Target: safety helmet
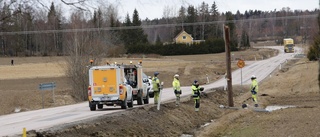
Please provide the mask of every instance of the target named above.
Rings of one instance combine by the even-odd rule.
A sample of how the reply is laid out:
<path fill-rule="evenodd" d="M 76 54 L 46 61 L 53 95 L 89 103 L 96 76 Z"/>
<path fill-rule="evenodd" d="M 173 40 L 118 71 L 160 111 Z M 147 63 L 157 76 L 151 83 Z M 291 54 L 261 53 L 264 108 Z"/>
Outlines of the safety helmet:
<path fill-rule="evenodd" d="M 151 76 L 148 76 L 148 79 L 151 79 Z"/>
<path fill-rule="evenodd" d="M 176 78 L 180 76 L 177 74 L 175 74 L 174 77 L 176 77 Z"/>
<path fill-rule="evenodd" d="M 198 85 L 198 81 L 196 80 L 194 80 L 194 84 L 197 85 Z"/>
<path fill-rule="evenodd" d="M 242 104 L 242 108 L 247 108 L 249 106 L 246 104 Z"/>
<path fill-rule="evenodd" d="M 154 72 L 154 76 L 160 75 L 159 74 L 159 72 Z"/>
<path fill-rule="evenodd" d="M 194 80 L 193 86 L 194 84 L 197 88 L 199 85 L 199 84 L 197 80 Z"/>
<path fill-rule="evenodd" d="M 252 74 L 251 79 L 256 79 L 256 77 L 257 76 L 253 75 Z"/>

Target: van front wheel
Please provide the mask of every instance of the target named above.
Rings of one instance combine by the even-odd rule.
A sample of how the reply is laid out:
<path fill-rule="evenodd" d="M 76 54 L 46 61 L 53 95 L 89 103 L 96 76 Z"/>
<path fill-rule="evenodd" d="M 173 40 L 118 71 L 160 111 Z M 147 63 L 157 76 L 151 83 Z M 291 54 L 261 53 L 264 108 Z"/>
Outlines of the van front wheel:
<path fill-rule="evenodd" d="M 133 98 L 132 96 L 130 102 L 128 102 L 128 107 L 131 108 L 133 107 Z"/>
<path fill-rule="evenodd" d="M 98 105 L 98 109 L 103 109 L 103 104 L 98 104 L 97 107 Z"/>
<path fill-rule="evenodd" d="M 149 92 L 147 92 L 146 99 L 142 99 L 144 100 L 144 104 L 149 104 Z"/>
<path fill-rule="evenodd" d="M 125 99 L 128 97 L 125 97 L 125 98 L 122 102 L 121 107 L 121 109 L 127 109 L 127 99 Z"/>

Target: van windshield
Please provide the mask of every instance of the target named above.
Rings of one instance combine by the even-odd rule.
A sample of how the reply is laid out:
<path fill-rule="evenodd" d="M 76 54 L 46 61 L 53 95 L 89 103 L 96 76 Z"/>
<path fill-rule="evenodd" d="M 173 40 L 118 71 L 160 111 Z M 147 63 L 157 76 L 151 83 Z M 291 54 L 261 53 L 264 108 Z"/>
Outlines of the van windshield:
<path fill-rule="evenodd" d="M 144 73 L 142 73 L 143 80 L 144 79 L 148 79 L 148 76 Z"/>
<path fill-rule="evenodd" d="M 289 44 L 285 46 L 289 47 L 293 47 L 295 45 L 291 44 Z"/>

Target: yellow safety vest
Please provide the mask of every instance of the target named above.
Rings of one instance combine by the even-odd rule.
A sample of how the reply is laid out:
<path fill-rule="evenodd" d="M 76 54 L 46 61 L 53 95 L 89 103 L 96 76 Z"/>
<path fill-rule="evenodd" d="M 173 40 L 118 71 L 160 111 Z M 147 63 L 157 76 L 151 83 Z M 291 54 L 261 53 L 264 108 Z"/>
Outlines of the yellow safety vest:
<path fill-rule="evenodd" d="M 254 79 L 253 81 L 252 79 L 252 84 L 250 86 L 250 90 L 255 90 L 253 91 L 258 92 L 258 83 L 256 79 Z"/>
<path fill-rule="evenodd" d="M 181 91 L 179 90 L 181 90 L 180 87 L 180 83 L 178 79 L 174 78 L 173 83 L 172 81 L 173 90 Z"/>
<path fill-rule="evenodd" d="M 159 91 L 159 89 L 158 85 L 160 85 L 160 81 L 157 77 L 153 77 L 152 79 L 153 89 L 155 91 Z"/>
<path fill-rule="evenodd" d="M 193 99 L 199 99 L 200 97 L 200 86 L 196 87 L 195 85 L 192 85 L 191 89 L 192 87 L 192 91 Z"/>

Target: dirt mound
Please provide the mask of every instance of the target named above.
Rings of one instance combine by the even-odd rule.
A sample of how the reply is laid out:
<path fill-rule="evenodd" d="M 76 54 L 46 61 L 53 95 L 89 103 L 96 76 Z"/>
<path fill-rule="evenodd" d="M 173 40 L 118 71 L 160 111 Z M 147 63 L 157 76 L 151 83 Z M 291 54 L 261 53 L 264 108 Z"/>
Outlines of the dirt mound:
<path fill-rule="evenodd" d="M 204 124 L 209 123 L 218 119 L 226 113 L 233 111 L 232 109 L 228 110 L 218 108 L 222 104 L 226 104 L 227 100 L 227 92 L 220 89 L 213 90 L 207 91 L 206 90 L 207 96 L 202 96 L 201 101 L 200 112 L 194 112 L 194 101 L 188 97 L 184 97 L 180 106 L 176 107 L 174 102 L 168 100 L 168 103 L 161 105 L 161 109 L 158 111 L 154 105 L 148 105 L 136 109 L 132 109 L 118 113 L 104 116 L 75 123 L 66 125 L 62 125 L 59 129 L 52 129 L 49 131 L 37 132 L 38 136 L 87 136 L 102 136 L 100 137 L 109 136 L 107 137 L 114 136 L 179 136 L 183 134 L 189 134 L 194 135 L 196 131 L 204 126 Z M 234 91 L 240 94 L 241 90 Z M 235 88 L 240 89 L 242 88 Z"/>
<path fill-rule="evenodd" d="M 320 107 L 317 106 L 320 102 L 319 91 L 317 84 L 317 79 L 314 75 L 317 71 L 317 62 L 310 62 L 303 60 L 297 61 L 289 61 L 284 67 L 287 71 L 278 70 L 274 72 L 272 77 L 267 79 L 260 83 L 259 102 L 262 108 L 254 109 L 250 100 L 251 95 L 246 87 L 239 86 L 233 87 L 234 93 L 235 108 L 225 109 L 220 108 L 220 105 L 227 105 L 227 92 L 217 88 L 216 91 L 210 90 L 207 95 L 201 98 L 201 103 L 200 112 L 194 112 L 193 101 L 189 96 L 182 99 L 183 103 L 177 108 L 172 100 L 162 106 L 159 112 L 154 105 L 143 106 L 136 109 L 132 109 L 118 113 L 107 115 L 97 118 L 67 124 L 56 127 L 46 131 L 35 131 L 29 132 L 29 135 L 46 136 L 71 136 L 101 136 L 99 137 L 110 136 L 180 136 L 183 134 L 197 136 L 225 136 L 248 137 L 259 136 L 263 137 L 276 136 L 320 136 L 318 120 L 319 122 L 320 118 L 317 114 L 320 113 Z M 271 112 L 263 111 L 265 107 L 272 105 L 292 105 L 295 107 L 272 111 Z M 241 104 L 245 102 L 249 104 L 249 109 L 244 109 L 240 108 Z"/>
<path fill-rule="evenodd" d="M 221 121 L 197 133 L 197 136 L 203 137 L 212 136 L 224 136 L 247 137 L 252 137 L 257 136 L 261 137 L 280 136 L 320 136 L 319 127 L 320 129 L 318 122 L 320 118 L 318 115 L 320 112 L 320 97 L 317 76 L 316 76 L 318 69 L 318 62 L 310 62 L 305 59 L 299 60 L 290 60 L 287 65 L 284 66 L 285 71 L 281 70 L 274 72 L 273 76 L 265 80 L 259 87 L 260 92 L 259 95 L 259 99 L 260 105 L 264 108 L 268 106 L 294 106 L 289 108 L 277 110 L 269 112 L 257 112 L 250 109 L 246 111 L 235 111 L 226 115 L 218 120 Z M 247 93 L 242 96 L 239 96 L 236 100 L 240 102 L 250 98 L 250 94 Z"/>

